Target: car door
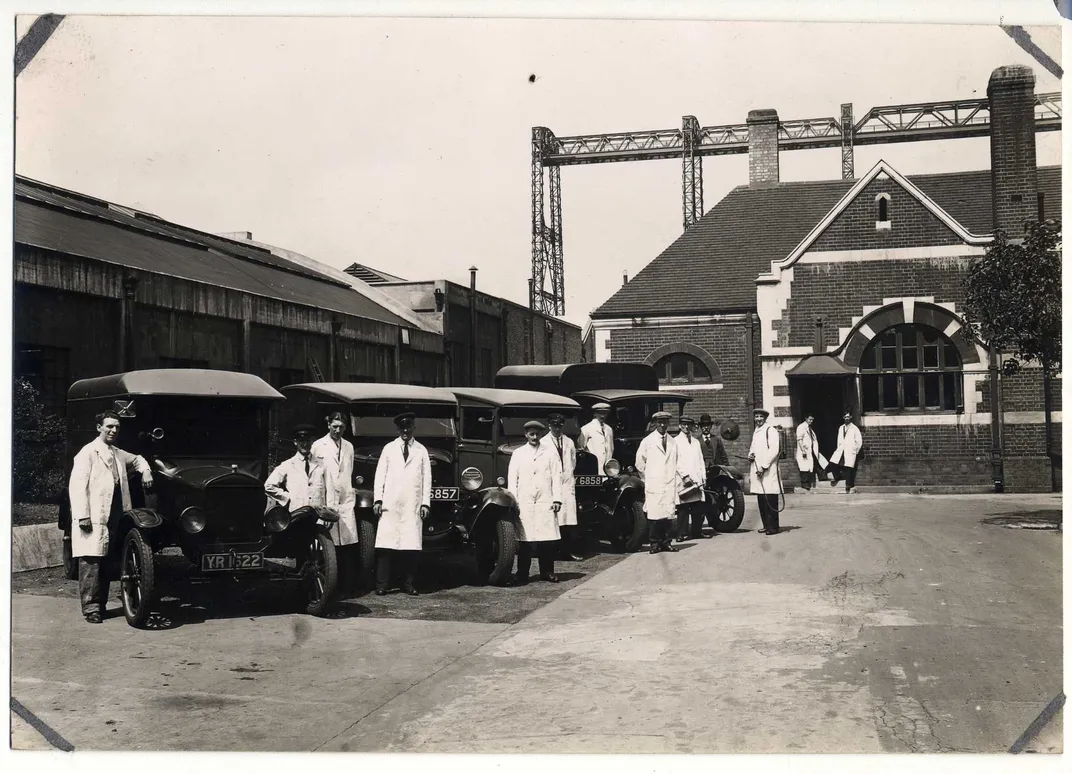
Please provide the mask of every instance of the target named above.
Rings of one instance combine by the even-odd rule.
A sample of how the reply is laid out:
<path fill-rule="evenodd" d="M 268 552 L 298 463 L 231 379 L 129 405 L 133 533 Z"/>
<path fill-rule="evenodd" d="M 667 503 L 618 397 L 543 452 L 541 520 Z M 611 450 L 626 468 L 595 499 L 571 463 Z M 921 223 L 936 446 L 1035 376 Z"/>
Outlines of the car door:
<path fill-rule="evenodd" d="M 494 485 L 496 476 L 494 465 L 494 442 L 495 408 L 484 404 L 463 404 L 460 408 L 460 439 L 458 445 L 460 476 L 460 482 L 464 488 L 466 478 L 465 471 L 474 468 L 480 471 L 482 480 L 480 488 Z"/>

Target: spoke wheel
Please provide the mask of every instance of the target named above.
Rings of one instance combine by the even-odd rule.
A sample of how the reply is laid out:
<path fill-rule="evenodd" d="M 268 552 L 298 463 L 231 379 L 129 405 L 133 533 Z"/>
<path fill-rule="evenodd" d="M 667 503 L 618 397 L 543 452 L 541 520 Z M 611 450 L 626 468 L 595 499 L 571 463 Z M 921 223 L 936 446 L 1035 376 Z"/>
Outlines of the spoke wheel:
<path fill-rule="evenodd" d="M 711 527 L 717 532 L 733 532 L 737 530 L 743 521 L 745 509 L 744 494 L 739 488 L 730 486 L 724 483 L 718 483 L 712 491 L 708 503 L 708 521 Z"/>
<path fill-rule="evenodd" d="M 338 583 L 338 564 L 335 545 L 329 535 L 321 530 L 316 530 L 310 538 L 307 548 L 308 554 L 302 568 L 302 581 L 306 594 L 306 603 L 305 608 L 307 613 L 318 616 L 325 614 L 334 599 Z"/>
<path fill-rule="evenodd" d="M 153 551 L 141 530 L 136 527 L 130 529 L 124 540 L 120 568 L 120 581 L 123 610 L 128 624 L 133 627 L 140 628 L 144 626 L 149 617 L 155 594 L 155 579 Z"/>

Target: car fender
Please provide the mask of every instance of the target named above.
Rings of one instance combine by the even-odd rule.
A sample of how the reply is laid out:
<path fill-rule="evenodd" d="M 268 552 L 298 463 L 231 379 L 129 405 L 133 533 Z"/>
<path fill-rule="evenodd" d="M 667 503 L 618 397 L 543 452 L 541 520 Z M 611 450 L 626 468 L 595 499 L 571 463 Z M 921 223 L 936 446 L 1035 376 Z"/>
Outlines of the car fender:
<path fill-rule="evenodd" d="M 469 531 L 470 535 L 474 535 L 480 525 L 487 521 L 489 517 L 484 515 L 498 511 L 505 511 L 513 519 L 517 519 L 519 514 L 519 507 L 516 499 L 512 493 L 502 487 L 494 487 L 479 491 L 480 500 Z"/>
<path fill-rule="evenodd" d="M 355 509 L 371 509 L 374 504 L 374 494 L 372 490 L 364 489 L 355 489 Z"/>
<path fill-rule="evenodd" d="M 644 485 L 642 480 L 638 477 L 626 474 L 621 474 L 617 480 L 617 486 L 612 513 L 617 512 L 618 508 L 624 503 L 637 499 L 643 499 L 644 493 Z"/>
<path fill-rule="evenodd" d="M 324 507 L 308 505 L 299 508 L 291 513 L 291 525 L 313 518 L 330 524 L 336 522 L 340 519 L 338 515 L 334 510 Z"/>
<path fill-rule="evenodd" d="M 732 488 L 742 488 L 740 483 L 743 479 L 743 475 L 734 467 L 729 465 L 714 465 L 708 470 L 707 479 L 707 484 L 709 488 L 717 482 L 724 482 Z"/>
<path fill-rule="evenodd" d="M 132 521 L 134 525 L 142 529 L 153 529 L 163 525 L 163 518 L 157 511 L 149 508 L 137 508 L 125 512 L 124 516 Z"/>

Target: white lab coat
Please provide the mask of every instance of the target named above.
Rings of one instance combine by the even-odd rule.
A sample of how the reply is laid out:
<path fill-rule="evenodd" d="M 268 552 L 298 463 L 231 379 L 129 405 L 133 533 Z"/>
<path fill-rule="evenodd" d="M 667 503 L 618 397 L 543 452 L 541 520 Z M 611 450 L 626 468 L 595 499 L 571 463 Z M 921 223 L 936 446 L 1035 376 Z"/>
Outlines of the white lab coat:
<path fill-rule="evenodd" d="M 679 490 L 684 487 L 684 479 L 687 475 L 699 488 L 683 496 L 679 494 L 680 502 L 686 503 L 703 501 L 704 495 L 703 488 L 706 482 L 706 465 L 700 440 L 692 437 L 683 431 L 673 440 L 677 445 L 678 460 Z"/>
<path fill-rule="evenodd" d="M 519 539 L 526 542 L 556 541 L 560 538 L 558 523 L 552 508 L 554 502 L 563 503 L 562 483 L 563 475 L 556 451 L 542 444 L 534 446 L 527 443 L 512 452 L 508 470 L 508 488 L 518 501 L 521 527 Z"/>
<path fill-rule="evenodd" d="M 342 437 L 338 446 L 327 434 L 312 444 L 311 453 L 317 458 L 325 473 L 326 497 L 326 505 L 338 514 L 339 520 L 332 529 L 332 535 L 337 546 L 351 545 L 358 543 L 358 532 L 355 511 L 356 495 L 352 484 L 354 453 L 352 444 Z"/>
<path fill-rule="evenodd" d="M 561 483 L 562 507 L 558 513 L 557 522 L 559 526 L 574 526 L 578 525 L 577 512 L 577 504 L 574 478 L 575 474 L 577 450 L 575 444 L 569 437 L 562 435 L 559 439 L 561 443 Z M 555 456 L 559 458 L 559 450 L 552 433 L 548 433 L 541 439 L 541 444 L 547 447 Z"/>
<path fill-rule="evenodd" d="M 421 506 L 430 507 L 432 476 L 429 456 L 426 448 L 414 439 L 409 441 L 408 459 L 403 457 L 403 442 L 401 438 L 397 438 L 384 447 L 377 464 L 374 483 L 374 500 L 383 504 L 377 528 L 375 548 L 405 551 L 420 551 L 422 547 L 422 529 Z"/>
<path fill-rule="evenodd" d="M 613 430 L 609 425 L 600 423 L 596 418 L 582 427 L 578 440 L 578 447 L 596 456 L 598 475 L 604 475 L 604 464 L 614 456 L 614 437 Z"/>
<path fill-rule="evenodd" d="M 75 456 L 69 486 L 69 495 L 71 507 L 71 544 L 73 557 L 96 556 L 106 556 L 109 548 L 109 523 L 115 486 L 115 477 L 110 459 L 114 461 L 118 474 L 123 510 L 129 510 L 132 506 L 128 480 L 129 471 L 135 471 L 143 475 L 151 470 L 145 459 L 107 444 L 98 438 L 83 447 Z M 84 517 L 92 520 L 92 530 L 87 532 L 80 529 L 79 522 Z"/>
<path fill-rule="evenodd" d="M 773 495 L 783 493 L 778 467 L 778 459 L 780 452 L 780 433 L 774 425 L 766 423 L 754 431 L 749 453 L 755 455 L 755 461 L 750 463 L 750 493 L 756 495 Z"/>
<path fill-rule="evenodd" d="M 645 437 L 639 445 L 636 457 L 636 467 L 643 477 L 645 489 L 645 511 L 649 520 L 676 519 L 676 506 L 680 500 L 678 493 L 678 452 L 677 441 L 667 433 L 666 438 L 666 451 L 662 446 L 662 437 L 656 429 Z"/>
<path fill-rule="evenodd" d="M 853 469 L 856 465 L 857 457 L 863 445 L 861 432 L 857 426 L 851 423 L 847 425 L 843 423 L 838 432 L 838 445 L 830 461 Z"/>
<path fill-rule="evenodd" d="M 309 460 L 310 464 L 309 473 L 306 473 L 305 459 L 299 452 L 283 462 L 272 471 L 265 483 L 266 494 L 277 503 L 287 507 L 292 512 L 306 506 L 326 507 L 326 482 L 324 469 L 315 455 L 310 451 Z"/>
<path fill-rule="evenodd" d="M 820 469 L 825 469 L 828 465 L 828 461 L 820 452 L 818 441 L 812 426 L 805 421 L 798 426 L 796 433 L 797 446 L 796 451 L 796 460 L 798 468 L 801 472 L 814 472 L 815 459 L 818 458 Z"/>

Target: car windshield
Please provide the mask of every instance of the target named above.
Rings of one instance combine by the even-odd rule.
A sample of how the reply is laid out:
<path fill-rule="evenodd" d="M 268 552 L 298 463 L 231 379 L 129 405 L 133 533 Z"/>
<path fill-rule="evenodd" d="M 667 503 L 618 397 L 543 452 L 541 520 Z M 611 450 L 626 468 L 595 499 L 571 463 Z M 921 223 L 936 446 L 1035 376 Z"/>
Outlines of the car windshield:
<path fill-rule="evenodd" d="M 191 398 L 161 402 L 150 409 L 150 431 L 163 430 L 162 439 L 151 441 L 154 455 L 206 457 L 259 457 L 265 452 L 267 441 L 265 407 L 261 402 L 250 400 L 227 400 L 212 398 Z"/>
<path fill-rule="evenodd" d="M 353 411 L 351 415 L 352 433 L 355 438 L 395 438 L 399 434 L 392 418 L 407 411 L 415 412 L 414 437 L 418 439 L 453 437 L 456 433 L 453 406 L 414 406 L 407 404 L 381 404 L 367 409 L 363 407 Z"/>
<path fill-rule="evenodd" d="M 675 419 L 681 415 L 683 403 L 679 401 L 646 398 L 623 401 L 614 405 L 614 415 L 611 423 L 616 433 L 623 436 L 645 435 L 649 430 L 652 415 L 659 411 L 668 411 Z"/>
<path fill-rule="evenodd" d="M 563 434 L 574 439 L 579 435 L 579 427 L 576 420 L 576 416 L 560 408 L 548 407 L 508 407 L 500 410 L 499 416 L 500 424 L 500 442 L 507 442 L 512 439 L 523 440 L 525 435 L 524 424 L 532 420 L 537 420 L 546 424 L 548 416 L 553 413 L 561 413 L 566 414 L 566 420 L 563 427 Z"/>

